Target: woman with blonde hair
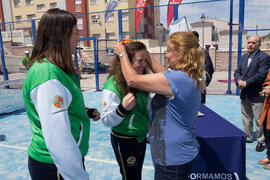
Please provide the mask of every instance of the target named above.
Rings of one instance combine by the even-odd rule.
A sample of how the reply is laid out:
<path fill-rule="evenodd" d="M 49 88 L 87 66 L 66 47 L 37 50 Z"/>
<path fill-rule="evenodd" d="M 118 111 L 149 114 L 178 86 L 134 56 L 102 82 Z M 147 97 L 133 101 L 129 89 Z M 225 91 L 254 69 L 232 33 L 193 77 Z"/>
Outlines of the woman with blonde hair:
<path fill-rule="evenodd" d="M 155 166 L 155 180 L 177 180 L 188 179 L 188 176 L 197 159 L 199 150 L 199 145 L 196 139 L 195 130 L 195 123 L 199 109 L 201 97 L 200 93 L 204 91 L 205 87 L 203 76 L 203 70 L 204 55 L 202 49 L 198 43 L 196 38 L 191 32 L 178 32 L 171 35 L 167 42 L 167 50 L 166 57 L 168 60 L 168 65 L 169 69 L 167 70 L 162 66 L 152 57 L 147 53 L 144 55 L 148 57 L 148 64 L 154 74 L 137 74 L 132 67 L 126 52 L 125 47 L 120 44 L 116 44 L 115 49 L 115 53 L 122 56 L 120 60 L 123 73 L 128 86 L 150 92 L 156 93 L 151 103 L 152 113 L 149 125 L 149 130 L 148 134 L 150 142 L 152 154 Z"/>

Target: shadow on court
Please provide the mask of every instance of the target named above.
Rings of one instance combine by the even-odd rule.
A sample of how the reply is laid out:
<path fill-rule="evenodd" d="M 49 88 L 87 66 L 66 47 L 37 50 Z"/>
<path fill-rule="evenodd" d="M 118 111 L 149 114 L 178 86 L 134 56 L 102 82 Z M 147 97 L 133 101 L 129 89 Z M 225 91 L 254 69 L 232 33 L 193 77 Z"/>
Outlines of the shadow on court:
<path fill-rule="evenodd" d="M 0 142 L 5 141 L 6 137 L 5 135 L 0 135 Z"/>

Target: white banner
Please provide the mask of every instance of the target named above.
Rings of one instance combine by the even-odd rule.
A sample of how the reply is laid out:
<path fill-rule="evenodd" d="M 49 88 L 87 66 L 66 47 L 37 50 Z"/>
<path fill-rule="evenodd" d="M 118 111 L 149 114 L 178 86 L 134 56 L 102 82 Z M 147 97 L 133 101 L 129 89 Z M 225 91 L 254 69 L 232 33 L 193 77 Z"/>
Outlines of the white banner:
<path fill-rule="evenodd" d="M 178 32 L 182 31 L 187 32 L 190 30 L 189 24 L 187 22 L 186 17 L 184 17 L 182 18 L 177 20 L 170 23 L 169 28 L 169 35 L 173 34 L 174 32 Z"/>

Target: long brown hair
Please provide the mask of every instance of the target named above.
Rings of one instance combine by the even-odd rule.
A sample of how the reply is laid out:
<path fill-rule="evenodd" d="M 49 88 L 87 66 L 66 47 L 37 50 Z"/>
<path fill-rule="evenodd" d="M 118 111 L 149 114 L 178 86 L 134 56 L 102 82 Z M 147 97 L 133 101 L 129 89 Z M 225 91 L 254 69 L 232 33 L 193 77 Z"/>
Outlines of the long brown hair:
<path fill-rule="evenodd" d="M 200 90 L 204 92 L 205 86 L 205 82 L 203 78 L 204 60 L 205 56 L 203 51 L 199 44 L 197 39 L 192 33 L 188 32 L 177 32 L 170 35 L 167 44 L 168 48 L 177 52 L 178 56 L 177 62 L 171 67 L 170 68 L 177 70 L 181 70 L 187 74 L 194 80 L 199 83 Z"/>
<path fill-rule="evenodd" d="M 68 74 L 75 74 L 75 69 L 73 65 L 72 55 L 71 50 L 70 44 L 70 40 L 73 30 L 73 28 L 77 23 L 76 17 L 69 12 L 55 8 L 47 11 L 42 17 L 39 23 L 37 32 L 36 41 L 33 50 L 31 54 L 30 61 L 27 67 L 28 70 L 35 62 L 43 62 L 43 59 L 46 58 L 52 63 L 61 69 Z"/>
<path fill-rule="evenodd" d="M 120 86 L 120 88 L 122 88 L 124 92 L 124 94 L 128 94 L 126 93 L 131 92 L 135 94 L 137 93 L 137 89 L 131 88 L 128 86 L 122 73 L 119 56 L 115 56 L 112 62 L 112 64 L 110 68 L 108 70 L 109 74 L 108 78 L 113 75 L 114 79 Z M 125 46 L 128 57 L 130 61 L 131 63 L 132 61 L 132 60 L 135 55 L 136 51 L 142 50 L 146 50 L 146 46 L 141 42 L 135 41 L 131 42 L 129 42 L 125 44 L 122 44 Z M 143 73 L 146 73 L 146 69 L 145 72 Z"/>

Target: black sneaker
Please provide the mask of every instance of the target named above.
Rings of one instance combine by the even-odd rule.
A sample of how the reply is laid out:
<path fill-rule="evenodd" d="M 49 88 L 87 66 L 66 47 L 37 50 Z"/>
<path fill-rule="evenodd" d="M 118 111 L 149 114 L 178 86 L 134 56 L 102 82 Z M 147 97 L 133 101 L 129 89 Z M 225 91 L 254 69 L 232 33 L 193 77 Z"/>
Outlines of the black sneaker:
<path fill-rule="evenodd" d="M 264 143 L 259 142 L 256 146 L 256 148 L 255 148 L 257 152 L 262 152 L 265 148 L 265 147 Z"/>

